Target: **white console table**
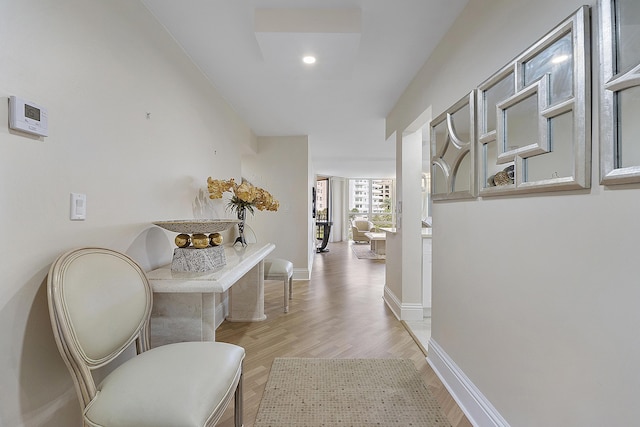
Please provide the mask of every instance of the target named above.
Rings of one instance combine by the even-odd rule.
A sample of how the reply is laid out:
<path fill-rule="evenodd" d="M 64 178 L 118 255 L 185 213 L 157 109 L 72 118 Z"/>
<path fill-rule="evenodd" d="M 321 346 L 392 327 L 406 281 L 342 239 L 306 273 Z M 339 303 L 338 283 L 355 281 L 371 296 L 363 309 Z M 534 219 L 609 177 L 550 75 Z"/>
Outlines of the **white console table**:
<path fill-rule="evenodd" d="M 226 320 L 242 322 L 266 320 L 264 312 L 264 258 L 276 248 L 273 243 L 254 243 L 245 247 L 225 245 L 226 266 L 210 272 L 181 272 L 171 271 L 170 264 L 146 273 L 154 293 L 154 301 L 151 322 L 151 343 L 153 347 L 173 342 L 198 340 L 207 341 L 215 341 L 215 327 L 216 297 L 229 290 L 229 313 Z"/>

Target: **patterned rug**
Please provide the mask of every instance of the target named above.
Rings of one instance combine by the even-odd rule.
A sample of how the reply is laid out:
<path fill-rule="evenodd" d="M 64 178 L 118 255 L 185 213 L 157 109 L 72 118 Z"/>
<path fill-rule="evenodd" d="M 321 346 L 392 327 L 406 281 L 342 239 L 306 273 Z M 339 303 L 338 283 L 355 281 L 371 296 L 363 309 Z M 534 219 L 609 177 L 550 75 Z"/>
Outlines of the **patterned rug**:
<path fill-rule="evenodd" d="M 382 260 L 386 259 L 385 255 L 379 255 L 372 251 L 369 244 L 360 244 L 352 243 L 350 245 L 354 253 L 358 259 L 382 259 Z"/>
<path fill-rule="evenodd" d="M 435 399 L 427 389 L 410 359 L 337 359 L 275 358 L 256 419 L 255 427 L 289 427 L 338 426 L 345 427 L 384 426 L 451 427 Z"/>

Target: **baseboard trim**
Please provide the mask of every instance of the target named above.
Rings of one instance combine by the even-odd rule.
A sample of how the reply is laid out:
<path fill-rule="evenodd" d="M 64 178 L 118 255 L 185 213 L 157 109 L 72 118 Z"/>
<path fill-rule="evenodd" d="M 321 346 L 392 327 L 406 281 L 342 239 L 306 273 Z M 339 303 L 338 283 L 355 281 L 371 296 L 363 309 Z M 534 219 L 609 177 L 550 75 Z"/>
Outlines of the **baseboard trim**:
<path fill-rule="evenodd" d="M 401 302 L 391 290 L 385 285 L 384 290 L 383 299 L 385 303 L 392 311 L 398 320 L 411 321 L 423 320 L 423 306 L 420 304 L 402 304 Z"/>
<path fill-rule="evenodd" d="M 383 299 L 385 303 L 396 317 L 399 320 L 401 320 L 399 313 L 401 313 L 401 306 L 400 302 L 392 291 L 385 284 L 383 296 Z"/>
<path fill-rule="evenodd" d="M 509 425 L 488 400 L 438 344 L 431 338 L 428 344 L 428 352 L 427 361 L 469 420 L 474 426 L 501 427 L 509 427 Z"/>
<path fill-rule="evenodd" d="M 17 416 L 19 420 L 16 418 L 7 420 L 3 418 L 3 421 L 7 421 L 7 425 L 24 427 L 33 426 L 39 426 L 50 425 L 53 419 L 60 418 L 60 413 L 66 413 L 70 411 L 76 411 L 78 407 L 78 397 L 74 387 L 70 387 L 65 391 L 58 395 L 48 402 L 44 402 L 43 406 Z M 82 418 L 80 414 L 78 418 Z"/>
<path fill-rule="evenodd" d="M 423 312 L 423 308 L 422 304 L 401 304 L 401 320 L 406 321 L 421 321 L 424 317 Z"/>
<path fill-rule="evenodd" d="M 310 280 L 310 275 L 311 273 L 309 269 L 301 268 L 294 268 L 292 279 L 293 280 Z"/>

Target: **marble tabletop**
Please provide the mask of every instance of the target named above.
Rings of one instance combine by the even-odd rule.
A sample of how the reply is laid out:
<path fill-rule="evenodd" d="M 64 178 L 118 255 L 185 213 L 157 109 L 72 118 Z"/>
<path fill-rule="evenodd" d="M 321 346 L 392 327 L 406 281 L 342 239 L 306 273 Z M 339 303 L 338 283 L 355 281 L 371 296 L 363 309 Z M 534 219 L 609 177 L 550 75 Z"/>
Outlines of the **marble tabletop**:
<path fill-rule="evenodd" d="M 271 243 L 254 243 L 243 247 L 239 245 L 234 246 L 230 244 L 224 246 L 226 261 L 226 265 L 222 268 L 207 272 L 182 272 L 172 271 L 170 264 L 146 273 L 154 292 L 163 293 L 221 293 L 227 290 L 243 276 L 275 249 L 275 245 Z"/>

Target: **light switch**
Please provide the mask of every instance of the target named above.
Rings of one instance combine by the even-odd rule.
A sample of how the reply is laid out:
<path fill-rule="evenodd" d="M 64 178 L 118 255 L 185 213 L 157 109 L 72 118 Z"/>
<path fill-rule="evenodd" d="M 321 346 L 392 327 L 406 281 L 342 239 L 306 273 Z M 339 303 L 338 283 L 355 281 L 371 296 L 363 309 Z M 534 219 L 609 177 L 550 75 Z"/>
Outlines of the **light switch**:
<path fill-rule="evenodd" d="M 71 193 L 70 198 L 70 220 L 86 220 L 86 194 Z"/>

